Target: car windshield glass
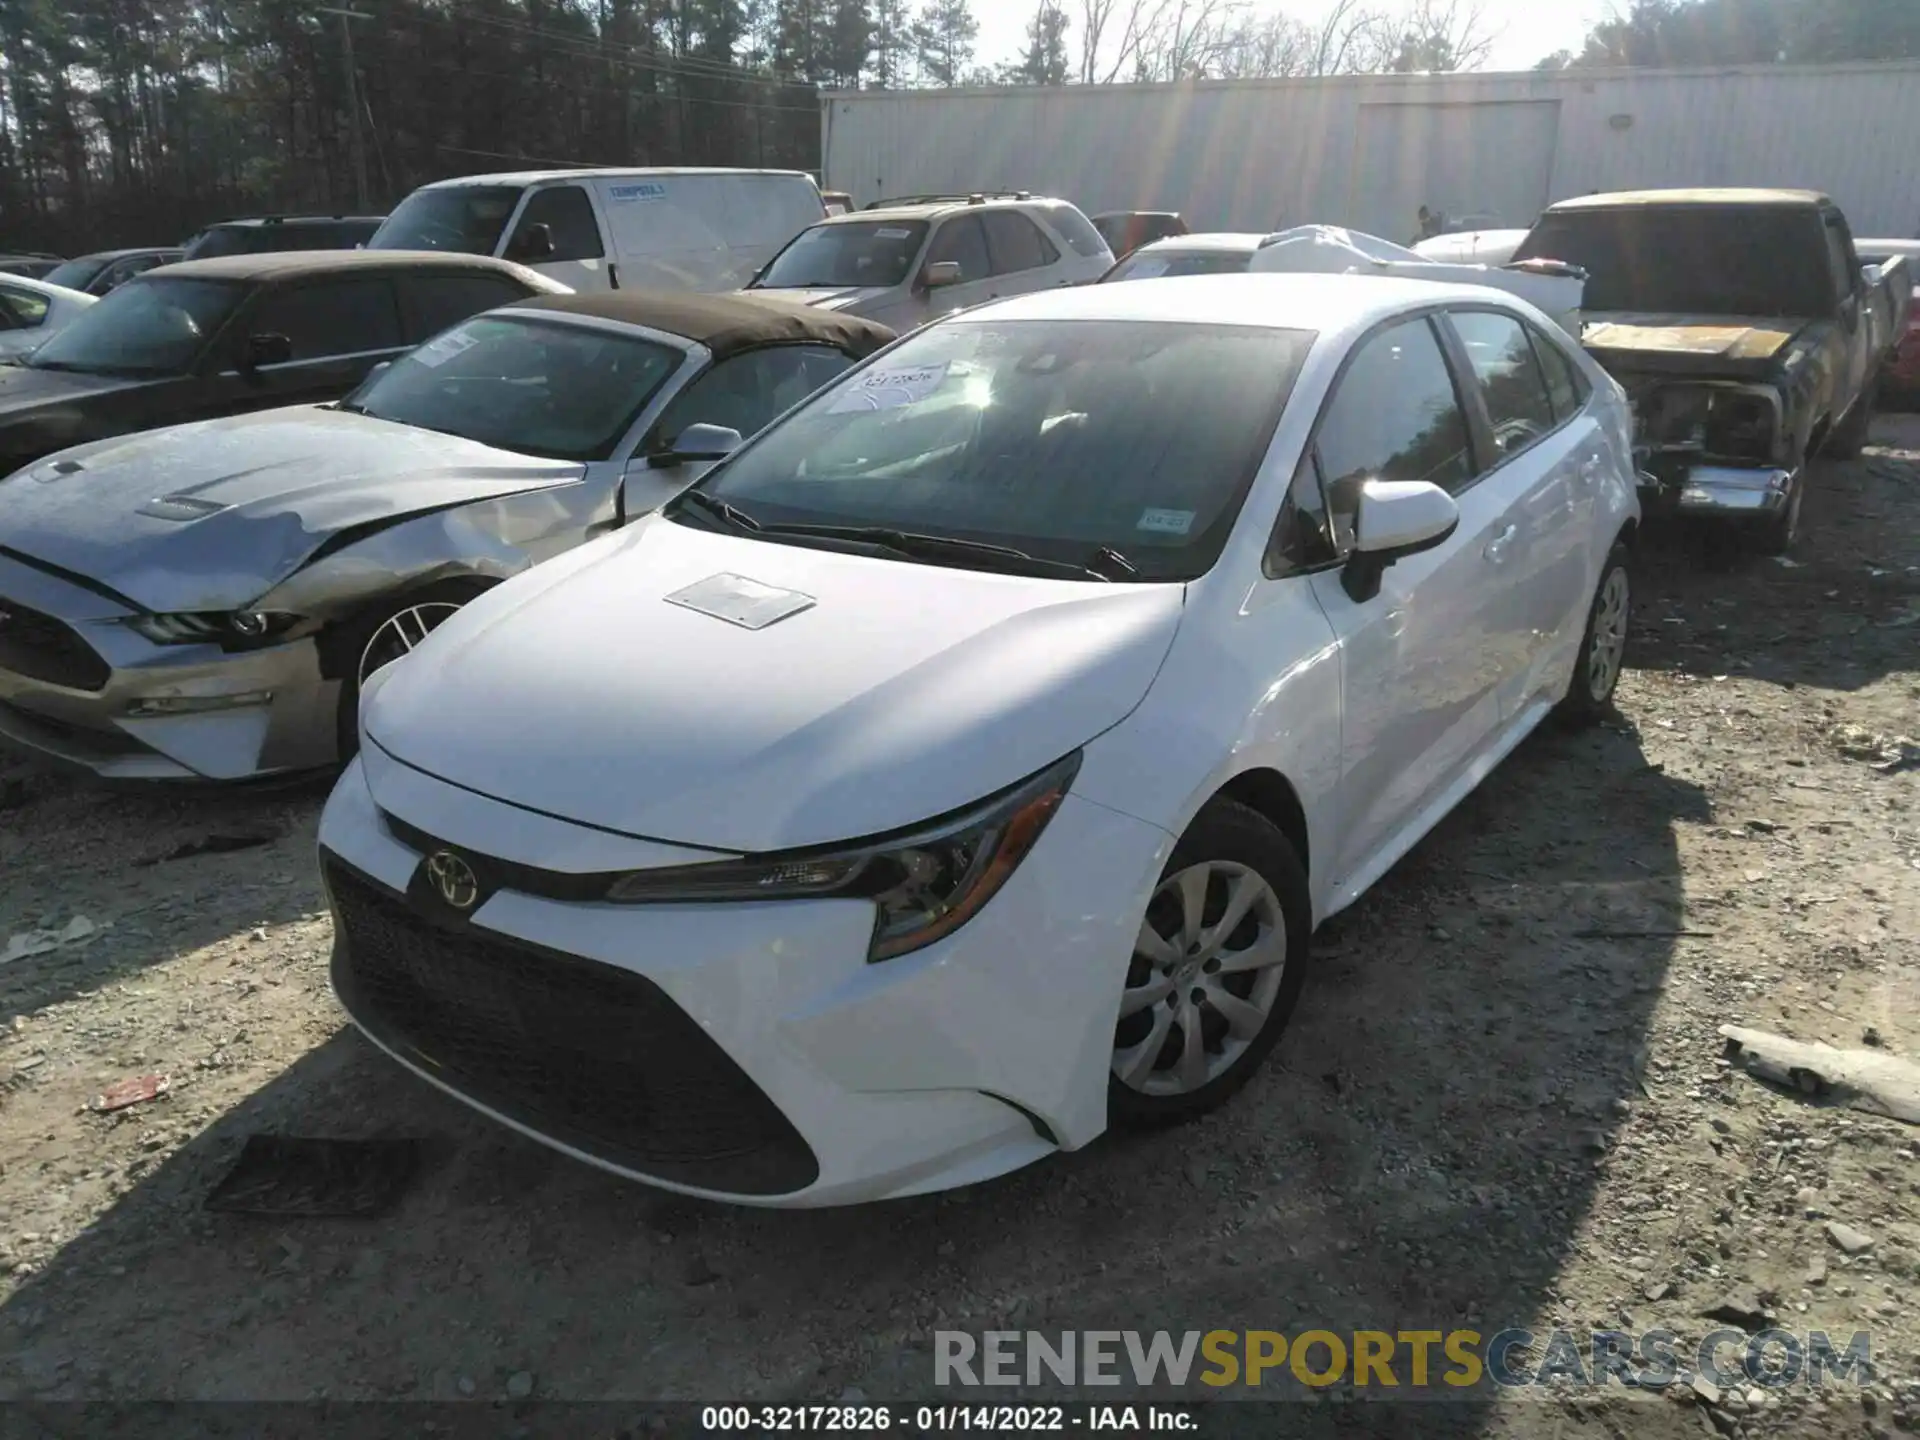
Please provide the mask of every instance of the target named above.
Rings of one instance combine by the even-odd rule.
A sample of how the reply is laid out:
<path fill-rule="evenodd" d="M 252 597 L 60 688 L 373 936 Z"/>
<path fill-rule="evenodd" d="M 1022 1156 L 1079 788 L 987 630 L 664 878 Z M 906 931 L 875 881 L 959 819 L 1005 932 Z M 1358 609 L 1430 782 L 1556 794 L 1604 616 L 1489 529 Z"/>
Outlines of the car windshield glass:
<path fill-rule="evenodd" d="M 121 286 L 86 309 L 38 348 L 28 362 L 33 368 L 148 376 L 172 375 L 184 372 L 231 313 L 242 295 L 242 287 L 230 282 L 194 279 L 140 278 Z"/>
<path fill-rule="evenodd" d="M 809 288 L 894 287 L 905 281 L 926 237 L 927 225 L 921 221 L 881 221 L 877 222 L 846 222 L 818 225 L 801 232 L 773 260 L 754 283 L 756 288 Z"/>
<path fill-rule="evenodd" d="M 1189 251 L 1136 252 L 1120 262 L 1102 278 L 1110 282 L 1181 276 L 1248 272 L 1252 253 L 1221 250 L 1196 250 Z"/>
<path fill-rule="evenodd" d="M 342 407 L 387 420 L 459 436 L 520 453 L 577 461 L 606 459 L 648 400 L 685 358 L 682 350 L 600 327 L 496 315 L 480 316 L 444 332 L 369 379 Z"/>
<path fill-rule="evenodd" d="M 442 189 L 425 189 L 414 192 L 397 207 L 368 242 L 368 249 L 432 250 L 491 255 L 497 250 L 505 224 L 522 196 L 522 186 L 455 186 Z"/>
<path fill-rule="evenodd" d="M 219 258 L 235 255 L 257 253 L 275 248 L 264 226 L 229 225 L 211 227 L 189 243 L 184 252 L 184 258 L 189 260 Z"/>
<path fill-rule="evenodd" d="M 698 488 L 773 531 L 788 524 L 875 527 L 1013 548 L 1046 563 L 1088 567 L 1102 551 L 1123 557 L 1114 579 L 1148 581 L 1189 579 L 1210 569 L 1224 544 L 1313 337 L 1305 331 L 1173 322 L 1087 321 L 990 321 L 984 317 L 925 330 L 820 393 L 754 441 Z"/>
<path fill-rule="evenodd" d="M 1515 252 L 1515 259 L 1546 258 L 1574 264 L 1589 272 L 1582 305 L 1587 312 L 1626 311 L 1679 314 L 1817 317 L 1834 309 L 1826 246 L 1818 216 L 1810 209 L 1778 207 L 1650 206 L 1616 209 L 1574 210 L 1544 216 Z"/>
<path fill-rule="evenodd" d="M 44 277 L 47 283 L 72 289 L 82 291 L 104 270 L 108 262 L 104 259 L 84 258 L 66 262 L 54 268 Z"/>

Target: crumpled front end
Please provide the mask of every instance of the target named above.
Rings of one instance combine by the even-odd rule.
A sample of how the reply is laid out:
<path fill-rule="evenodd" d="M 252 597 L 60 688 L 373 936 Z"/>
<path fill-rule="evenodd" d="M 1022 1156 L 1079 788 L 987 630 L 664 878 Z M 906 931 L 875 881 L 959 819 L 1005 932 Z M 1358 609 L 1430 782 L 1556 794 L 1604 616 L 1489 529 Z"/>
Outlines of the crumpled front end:
<path fill-rule="evenodd" d="M 1649 512 L 1722 514 L 1764 519 L 1781 513 L 1790 501 L 1800 462 L 1794 451 L 1785 403 L 1778 388 L 1763 383 L 1623 377 L 1633 408 L 1642 504 Z"/>

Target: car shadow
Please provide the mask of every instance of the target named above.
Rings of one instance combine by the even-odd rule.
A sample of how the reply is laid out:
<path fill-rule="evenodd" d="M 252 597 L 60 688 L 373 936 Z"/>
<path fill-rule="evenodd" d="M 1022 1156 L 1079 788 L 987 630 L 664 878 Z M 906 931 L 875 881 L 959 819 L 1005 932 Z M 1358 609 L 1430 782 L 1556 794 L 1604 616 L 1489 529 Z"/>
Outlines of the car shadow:
<path fill-rule="evenodd" d="M 327 781 L 318 780 L 270 789 L 112 790 L 86 783 L 19 757 L 0 754 L 0 954 L 12 936 L 33 932 L 63 932 L 78 919 L 93 927 L 87 935 L 0 965 L 0 1024 L 31 1015 L 123 976 L 248 930 L 271 927 L 319 913 L 325 905 L 313 863 L 315 828 Z"/>
<path fill-rule="evenodd" d="M 0 1304 L 0 1398 L 498 1400 L 510 1374 L 537 1375 L 540 1397 L 622 1400 L 1012 1399 L 934 1386 L 932 1338 L 938 1329 L 1403 1330 L 1622 1323 L 1560 1310 L 1554 1285 L 1646 1079 L 1645 1036 L 1686 917 L 1674 827 L 1708 819 L 1701 792 L 1649 765 L 1630 726 L 1531 739 L 1352 911 L 1324 929 L 1301 1010 L 1272 1062 L 1224 1109 L 1179 1130 L 1116 1137 L 972 1189 L 849 1210 L 758 1211 L 684 1200 L 623 1182 L 506 1133 L 399 1070 L 351 1031 L 339 1030 L 164 1158 Z M 395 1212 L 379 1220 L 261 1220 L 203 1213 L 200 1203 L 250 1134 L 425 1137 L 432 1157 Z M 1480 1434 L 1491 1396 L 1465 1392 L 1454 1404 L 1375 1414 L 1370 1433 Z M 1275 1434 L 1265 1407 L 1229 1403 L 1305 1392 L 1194 1387 L 1176 1398 L 1213 1400 L 1205 1434 Z M 1287 1409 L 1302 1434 L 1346 1427 L 1324 1400 Z M 1129 1383 L 1078 1397 L 1117 1404 L 1157 1393 Z"/>
<path fill-rule="evenodd" d="M 1760 556 L 1722 525 L 1647 522 L 1634 567 L 1637 595 L 1630 663 L 1638 668 L 1703 677 L 1737 675 L 1787 687 L 1807 685 L 1843 692 L 1860 690 L 1909 665 L 1920 633 L 1920 464 L 1870 449 L 1858 461 L 1816 461 L 1799 540 L 1787 557 Z"/>

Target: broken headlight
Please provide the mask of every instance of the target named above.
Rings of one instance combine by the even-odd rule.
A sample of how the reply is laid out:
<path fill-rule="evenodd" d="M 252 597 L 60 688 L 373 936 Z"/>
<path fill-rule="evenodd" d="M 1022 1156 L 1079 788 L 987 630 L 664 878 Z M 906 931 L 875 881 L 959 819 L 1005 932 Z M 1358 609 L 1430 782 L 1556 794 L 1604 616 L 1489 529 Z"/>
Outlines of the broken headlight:
<path fill-rule="evenodd" d="M 244 612 L 187 612 L 152 614 L 130 617 L 126 622 L 129 627 L 153 643 L 164 645 L 191 644 L 215 644 L 227 649 L 245 649 L 273 643 L 300 624 L 302 617 L 282 612 Z"/>
<path fill-rule="evenodd" d="M 870 899 L 877 910 L 868 961 L 886 960 L 922 948 L 955 931 L 988 903 L 1034 846 L 1066 794 L 1081 760 L 1078 751 L 1026 780 L 969 809 L 913 829 L 869 840 L 713 863 L 630 872 L 614 879 L 604 898 L 621 904 L 834 897 Z"/>
<path fill-rule="evenodd" d="M 1635 409 L 1643 441 L 1655 447 L 1697 450 L 1703 457 L 1764 463 L 1773 459 L 1778 412 L 1777 403 L 1767 394 L 1750 390 L 1710 386 L 1670 386 L 1640 396 Z"/>

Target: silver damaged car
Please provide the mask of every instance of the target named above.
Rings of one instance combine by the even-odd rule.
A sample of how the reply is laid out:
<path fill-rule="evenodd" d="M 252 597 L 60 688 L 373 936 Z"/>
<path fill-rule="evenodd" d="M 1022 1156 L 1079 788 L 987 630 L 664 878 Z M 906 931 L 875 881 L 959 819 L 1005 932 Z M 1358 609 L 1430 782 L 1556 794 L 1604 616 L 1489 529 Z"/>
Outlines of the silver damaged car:
<path fill-rule="evenodd" d="M 480 591 L 660 505 L 773 418 L 894 337 L 883 325 L 770 297 L 619 292 L 532 298 L 467 319 L 372 375 L 345 401 L 264 411 L 96 442 L 60 452 L 0 481 L 0 742 L 114 781 L 234 781 L 322 768 L 353 753 L 359 686 Z"/>

